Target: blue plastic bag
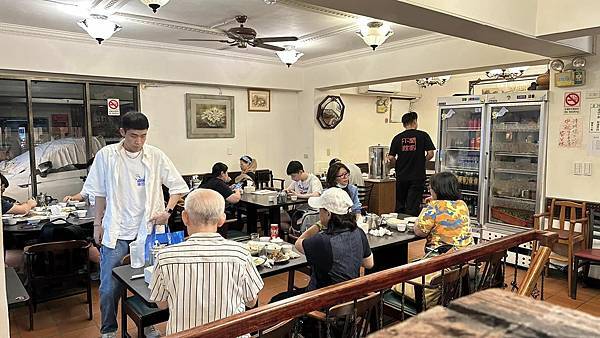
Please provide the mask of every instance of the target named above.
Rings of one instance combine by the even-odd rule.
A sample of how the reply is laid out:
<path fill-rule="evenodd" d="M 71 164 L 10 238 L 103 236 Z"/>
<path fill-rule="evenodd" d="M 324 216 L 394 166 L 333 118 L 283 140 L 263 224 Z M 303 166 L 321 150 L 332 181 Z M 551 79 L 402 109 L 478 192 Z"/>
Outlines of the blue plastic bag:
<path fill-rule="evenodd" d="M 153 261 L 152 249 L 155 243 L 162 244 L 171 245 L 183 242 L 184 240 L 184 231 L 170 232 L 170 229 L 168 225 L 165 225 L 165 233 L 156 234 L 156 225 L 152 225 L 152 232 L 147 236 L 145 246 L 145 260 L 152 265 Z"/>

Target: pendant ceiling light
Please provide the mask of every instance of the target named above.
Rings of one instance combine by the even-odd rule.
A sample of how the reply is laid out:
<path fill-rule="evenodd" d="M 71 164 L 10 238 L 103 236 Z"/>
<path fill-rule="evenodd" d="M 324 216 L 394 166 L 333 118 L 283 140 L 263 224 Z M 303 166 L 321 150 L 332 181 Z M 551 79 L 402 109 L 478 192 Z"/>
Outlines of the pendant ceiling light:
<path fill-rule="evenodd" d="M 360 31 L 356 32 L 363 40 L 364 42 L 374 50 L 379 46 L 386 41 L 387 38 L 394 34 L 389 24 L 379 21 L 371 21 L 364 24 L 361 24 Z"/>
<path fill-rule="evenodd" d="M 493 69 L 485 73 L 488 78 L 506 80 L 513 80 L 517 78 L 521 77 L 528 68 L 526 65 L 522 67 L 517 67 L 505 69 Z"/>
<path fill-rule="evenodd" d="M 450 78 L 449 74 L 448 76 L 430 77 L 418 79 L 417 78 L 416 82 L 420 87 L 425 88 L 429 86 L 438 85 L 443 86 Z"/>
<path fill-rule="evenodd" d="M 102 15 L 92 14 L 87 18 L 78 22 L 78 25 L 83 29 L 93 38 L 98 41 L 99 44 L 111 37 L 115 33 L 119 31 L 122 27 L 109 20 L 106 16 Z"/>
<path fill-rule="evenodd" d="M 304 54 L 298 51 L 293 47 L 295 46 L 287 45 L 283 47 L 285 48 L 285 50 L 276 52 L 276 53 L 282 62 L 284 63 L 289 67 L 297 61 L 300 57 L 304 55 Z"/>
<path fill-rule="evenodd" d="M 140 0 L 143 4 L 149 7 L 153 10 L 154 13 L 156 13 L 159 8 L 166 5 L 170 0 Z"/>

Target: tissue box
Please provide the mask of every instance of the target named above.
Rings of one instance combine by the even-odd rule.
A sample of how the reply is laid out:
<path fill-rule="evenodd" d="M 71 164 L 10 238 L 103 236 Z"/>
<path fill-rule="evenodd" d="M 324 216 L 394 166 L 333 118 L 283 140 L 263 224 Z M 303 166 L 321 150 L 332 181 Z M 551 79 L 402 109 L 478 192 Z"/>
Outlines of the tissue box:
<path fill-rule="evenodd" d="M 149 284 L 152 278 L 153 272 L 153 266 L 149 266 L 144 268 L 144 279 L 147 284 Z"/>

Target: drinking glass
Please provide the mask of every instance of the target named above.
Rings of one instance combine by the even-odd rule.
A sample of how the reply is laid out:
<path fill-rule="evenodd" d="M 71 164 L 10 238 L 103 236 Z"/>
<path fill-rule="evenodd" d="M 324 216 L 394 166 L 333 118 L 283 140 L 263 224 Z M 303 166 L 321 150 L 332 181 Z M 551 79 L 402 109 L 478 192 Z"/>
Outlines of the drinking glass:
<path fill-rule="evenodd" d="M 253 241 L 259 241 L 259 234 L 257 233 L 251 233 L 250 238 Z"/>

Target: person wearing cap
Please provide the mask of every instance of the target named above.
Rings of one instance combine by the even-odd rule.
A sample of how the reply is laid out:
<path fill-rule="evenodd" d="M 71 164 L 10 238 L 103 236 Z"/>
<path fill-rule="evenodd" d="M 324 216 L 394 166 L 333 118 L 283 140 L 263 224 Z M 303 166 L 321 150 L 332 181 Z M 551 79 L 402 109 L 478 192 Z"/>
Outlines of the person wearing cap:
<path fill-rule="evenodd" d="M 312 275 L 306 291 L 317 289 L 359 277 L 361 266 L 368 269 L 372 268 L 374 264 L 373 257 L 366 234 L 357 225 L 355 216 L 351 210 L 353 203 L 348 194 L 340 188 L 335 187 L 325 190 L 321 196 L 309 198 L 308 202 L 311 207 L 319 210 L 320 223 L 324 227 L 323 231 L 317 223 L 311 227 L 299 237 L 295 244 L 296 249 L 306 255 L 307 261 L 312 267 Z"/>

